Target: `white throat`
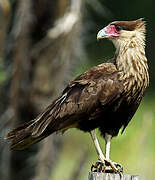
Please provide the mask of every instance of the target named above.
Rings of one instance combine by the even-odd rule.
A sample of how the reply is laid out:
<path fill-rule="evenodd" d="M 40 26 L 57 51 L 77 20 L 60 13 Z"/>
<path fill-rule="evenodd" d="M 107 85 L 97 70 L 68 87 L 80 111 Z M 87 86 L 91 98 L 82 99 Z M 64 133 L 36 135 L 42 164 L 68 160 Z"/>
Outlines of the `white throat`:
<path fill-rule="evenodd" d="M 137 31 L 123 31 L 120 35 L 120 37 L 121 38 L 112 40 L 116 48 L 116 65 L 119 71 L 123 73 L 122 74 L 123 78 L 129 78 L 133 77 L 133 81 L 131 81 L 132 84 L 139 83 L 136 85 L 140 86 L 144 86 L 147 87 L 149 82 L 148 68 L 147 61 L 145 54 L 145 38 L 144 33 Z"/>

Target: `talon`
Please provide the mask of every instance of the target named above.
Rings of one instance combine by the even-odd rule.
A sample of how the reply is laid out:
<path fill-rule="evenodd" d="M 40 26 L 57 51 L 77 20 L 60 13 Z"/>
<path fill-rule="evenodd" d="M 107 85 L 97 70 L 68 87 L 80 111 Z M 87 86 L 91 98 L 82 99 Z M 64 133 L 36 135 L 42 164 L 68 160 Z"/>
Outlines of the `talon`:
<path fill-rule="evenodd" d="M 113 162 L 116 167 L 119 171 L 119 172 L 123 172 L 123 166 L 121 164 L 114 162 Z"/>
<path fill-rule="evenodd" d="M 110 166 L 112 168 L 111 171 L 113 170 L 113 172 L 118 173 L 122 173 L 123 171 L 123 166 L 122 165 L 115 162 L 113 162 L 110 160 L 105 160 L 105 164 L 106 166 Z"/>
<path fill-rule="evenodd" d="M 102 172 L 103 166 L 104 168 L 104 163 L 103 163 L 99 160 L 94 164 L 92 164 L 91 168 L 91 172 Z M 93 171 L 93 169 L 94 169 L 94 170 Z"/>
<path fill-rule="evenodd" d="M 112 173 L 119 173 L 122 178 L 122 176 L 123 168 L 121 164 L 114 162 L 110 161 L 112 160 L 106 160 L 105 158 L 104 163 L 100 160 L 99 160 L 94 164 L 91 166 L 91 172 L 97 172 Z"/>
<path fill-rule="evenodd" d="M 121 180 L 123 177 L 123 176 L 122 172 L 119 172 L 120 178 Z"/>

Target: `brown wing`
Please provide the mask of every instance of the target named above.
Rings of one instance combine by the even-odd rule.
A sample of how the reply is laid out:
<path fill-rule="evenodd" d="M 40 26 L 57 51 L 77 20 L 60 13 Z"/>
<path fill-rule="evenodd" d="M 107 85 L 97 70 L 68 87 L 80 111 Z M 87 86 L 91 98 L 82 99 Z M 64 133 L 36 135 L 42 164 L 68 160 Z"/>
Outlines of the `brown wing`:
<path fill-rule="evenodd" d="M 63 91 L 62 95 L 39 116 L 36 120 L 34 128 L 32 135 L 34 136 L 38 136 L 43 133 L 48 125 L 51 129 L 55 131 L 65 130 L 71 127 L 75 127 L 80 119 L 80 117 L 85 115 L 86 113 L 91 115 L 92 110 L 96 109 L 100 104 L 105 105 L 108 103 L 110 103 L 120 96 L 123 90 L 123 83 L 119 79 L 119 73 L 116 68 L 114 64 L 110 63 L 105 63 L 98 66 L 96 66 L 81 75 L 69 84 L 67 88 Z"/>

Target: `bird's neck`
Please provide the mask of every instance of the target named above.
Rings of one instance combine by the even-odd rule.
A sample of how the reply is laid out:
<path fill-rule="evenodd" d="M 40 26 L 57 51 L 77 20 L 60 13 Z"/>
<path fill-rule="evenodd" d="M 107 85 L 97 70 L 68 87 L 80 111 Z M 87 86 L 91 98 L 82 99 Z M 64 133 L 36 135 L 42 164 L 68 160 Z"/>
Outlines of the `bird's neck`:
<path fill-rule="evenodd" d="M 118 44 L 116 52 L 116 66 L 119 71 L 122 72 L 122 78 L 132 78 L 131 85 L 138 83 L 139 88 L 141 86 L 147 87 L 149 82 L 148 67 L 147 63 L 147 59 L 145 55 L 145 46 L 144 39 L 142 38 L 133 38 L 132 40 L 122 43 Z"/>

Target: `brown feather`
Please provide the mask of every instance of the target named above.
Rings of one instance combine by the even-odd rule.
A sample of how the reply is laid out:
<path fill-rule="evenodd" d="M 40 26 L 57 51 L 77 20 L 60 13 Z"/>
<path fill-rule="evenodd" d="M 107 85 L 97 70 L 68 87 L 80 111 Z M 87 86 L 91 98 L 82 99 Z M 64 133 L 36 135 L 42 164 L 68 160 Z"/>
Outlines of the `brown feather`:
<path fill-rule="evenodd" d="M 124 30 L 126 30 L 132 31 L 137 30 L 135 29 L 142 27 L 140 26 L 145 26 L 145 23 L 143 21 L 144 18 L 140 18 L 140 19 L 133 21 L 115 21 L 110 24 L 117 25 L 121 26 Z"/>

